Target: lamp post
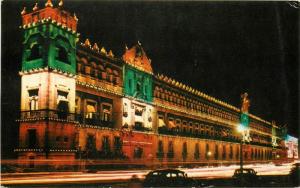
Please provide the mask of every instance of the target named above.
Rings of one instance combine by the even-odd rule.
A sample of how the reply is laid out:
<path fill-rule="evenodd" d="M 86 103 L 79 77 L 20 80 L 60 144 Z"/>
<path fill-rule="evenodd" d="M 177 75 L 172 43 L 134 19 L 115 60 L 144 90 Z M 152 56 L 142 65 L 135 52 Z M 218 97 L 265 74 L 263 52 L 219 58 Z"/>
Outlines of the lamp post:
<path fill-rule="evenodd" d="M 240 167 L 241 173 L 243 170 L 243 151 L 244 137 L 243 139 L 244 135 L 242 132 L 241 136 L 240 147 Z"/>

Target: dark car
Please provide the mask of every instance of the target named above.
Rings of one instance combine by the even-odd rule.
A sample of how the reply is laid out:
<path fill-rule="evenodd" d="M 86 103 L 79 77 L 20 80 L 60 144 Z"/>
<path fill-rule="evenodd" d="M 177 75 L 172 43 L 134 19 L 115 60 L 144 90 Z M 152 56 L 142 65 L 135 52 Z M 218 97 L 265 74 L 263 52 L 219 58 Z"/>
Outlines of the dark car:
<path fill-rule="evenodd" d="M 289 176 L 290 181 L 293 185 L 294 186 L 299 186 L 300 184 L 299 180 L 300 172 L 300 163 L 295 163 L 292 167 L 290 171 Z"/>
<path fill-rule="evenodd" d="M 254 169 L 246 168 L 241 169 L 236 169 L 232 178 L 233 178 L 233 182 L 235 186 L 246 186 L 257 185 L 259 178 L 257 175 L 257 173 Z"/>
<path fill-rule="evenodd" d="M 157 170 L 149 172 L 146 176 L 144 182 L 144 187 L 194 187 L 196 183 L 192 178 L 188 178 L 186 173 L 182 171 L 174 169 L 165 169 L 163 170 Z"/>

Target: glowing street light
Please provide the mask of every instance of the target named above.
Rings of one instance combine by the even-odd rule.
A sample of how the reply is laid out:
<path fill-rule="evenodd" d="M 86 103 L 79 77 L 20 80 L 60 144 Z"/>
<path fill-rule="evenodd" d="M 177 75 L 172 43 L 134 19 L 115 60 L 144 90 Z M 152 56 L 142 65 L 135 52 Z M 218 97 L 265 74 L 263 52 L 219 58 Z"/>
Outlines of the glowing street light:
<path fill-rule="evenodd" d="M 211 154 L 212 154 L 211 151 L 209 151 L 207 152 L 208 160 L 208 168 L 209 166 L 209 162 Z"/>
<path fill-rule="evenodd" d="M 278 155 L 277 153 L 276 158 L 279 159 L 280 157 L 279 153 Z"/>
<path fill-rule="evenodd" d="M 209 158 L 211 155 L 211 151 L 208 151 L 207 154 Z"/>

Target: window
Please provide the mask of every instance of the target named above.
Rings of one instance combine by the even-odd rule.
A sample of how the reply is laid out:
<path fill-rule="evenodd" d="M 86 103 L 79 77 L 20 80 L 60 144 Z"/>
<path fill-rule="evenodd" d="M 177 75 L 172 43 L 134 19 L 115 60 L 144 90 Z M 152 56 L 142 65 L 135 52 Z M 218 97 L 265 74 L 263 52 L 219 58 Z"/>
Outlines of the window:
<path fill-rule="evenodd" d="M 138 83 L 137 81 L 136 88 L 137 95 L 141 95 L 142 93 L 142 85 L 139 81 Z"/>
<path fill-rule="evenodd" d="M 145 99 L 147 99 L 147 95 L 148 91 L 147 89 L 147 85 L 144 85 L 144 89 Z"/>
<path fill-rule="evenodd" d="M 216 161 L 219 157 L 218 145 L 215 145 L 215 155 L 214 156 Z"/>
<path fill-rule="evenodd" d="M 197 160 L 200 158 L 200 152 L 199 147 L 199 143 L 196 143 L 195 146 L 194 158 Z"/>
<path fill-rule="evenodd" d="M 264 155 L 265 159 L 269 159 L 267 157 L 267 151 L 265 149 Z"/>
<path fill-rule="evenodd" d="M 139 147 L 135 147 L 134 150 L 134 158 L 142 158 L 143 152 L 143 148 Z"/>
<path fill-rule="evenodd" d="M 60 61 L 65 63 L 70 64 L 69 60 L 68 59 L 68 54 L 67 50 L 63 47 L 62 46 L 58 46 L 57 49 L 57 53 L 58 51 L 56 59 Z"/>
<path fill-rule="evenodd" d="M 110 121 L 111 117 L 111 106 L 107 105 L 104 105 L 103 103 L 102 107 L 102 111 L 103 109 L 102 114 L 102 121 Z"/>
<path fill-rule="evenodd" d="M 120 137 L 116 136 L 114 138 L 114 151 L 116 156 L 118 156 L 122 155 L 122 142 Z"/>
<path fill-rule="evenodd" d="M 255 149 L 254 159 L 255 158 L 256 160 L 258 156 L 257 153 L 257 149 Z"/>
<path fill-rule="evenodd" d="M 68 142 L 68 137 L 66 135 L 64 138 L 64 142 Z"/>
<path fill-rule="evenodd" d="M 159 140 L 158 144 L 158 148 L 157 157 L 161 159 L 161 158 L 165 157 L 164 156 L 163 141 L 161 140 Z"/>
<path fill-rule="evenodd" d="M 38 110 L 38 89 L 31 89 L 33 90 L 28 90 L 29 96 L 29 102 L 30 110 Z"/>
<path fill-rule="evenodd" d="M 132 79 L 129 79 L 128 82 L 128 86 L 130 91 L 132 88 Z"/>
<path fill-rule="evenodd" d="M 183 144 L 182 150 L 182 154 L 183 160 L 186 160 L 188 154 L 187 151 L 187 144 L 185 141 Z"/>
<path fill-rule="evenodd" d="M 41 49 L 40 45 L 36 44 L 35 44 L 31 47 L 30 51 L 30 55 L 27 60 L 29 61 L 34 60 L 40 58 L 41 58 L 41 52 L 40 47 Z"/>
<path fill-rule="evenodd" d="M 128 116 L 128 107 L 127 103 L 124 103 L 123 110 L 123 116 L 126 117 Z"/>
<path fill-rule="evenodd" d="M 110 153 L 110 144 L 109 137 L 108 136 L 104 136 L 102 140 L 102 151 L 104 154 L 105 155 L 106 155 Z"/>
<path fill-rule="evenodd" d="M 63 100 L 64 101 L 68 101 L 67 96 L 68 98 L 68 92 L 63 91 L 59 90 L 57 90 L 57 100 L 59 101 Z"/>
<path fill-rule="evenodd" d="M 206 144 L 206 159 L 208 160 L 210 157 L 211 153 L 209 149 L 209 144 Z"/>
<path fill-rule="evenodd" d="M 239 155 L 240 149 L 239 147 L 236 147 L 236 159 L 239 159 Z"/>
<path fill-rule="evenodd" d="M 34 161 L 35 157 L 33 156 L 29 156 L 29 160 L 30 160 L 29 164 L 29 168 L 34 168 Z"/>
<path fill-rule="evenodd" d="M 98 154 L 98 152 L 96 148 L 96 143 L 95 136 L 91 134 L 88 134 L 87 138 L 86 145 L 85 157 L 88 158 L 97 158 Z"/>
<path fill-rule="evenodd" d="M 134 125 L 134 129 L 137 130 L 143 130 L 144 126 L 143 127 L 143 122 L 135 122 Z"/>
<path fill-rule="evenodd" d="M 159 128 L 164 127 L 167 125 L 165 124 L 163 116 L 159 116 L 158 119 L 158 126 Z"/>
<path fill-rule="evenodd" d="M 227 146 L 223 145 L 222 154 L 222 159 L 225 160 L 226 158 L 226 147 Z"/>
<path fill-rule="evenodd" d="M 37 144 L 37 142 L 36 129 L 29 129 L 28 132 L 28 147 L 31 148 L 35 148 Z"/>
<path fill-rule="evenodd" d="M 78 113 L 80 111 L 80 107 L 79 100 L 77 97 L 75 100 L 75 113 Z"/>
<path fill-rule="evenodd" d="M 88 119 L 90 119 L 95 118 L 96 112 L 96 103 L 92 102 L 87 102 L 86 109 L 86 116 L 84 116 Z"/>
<path fill-rule="evenodd" d="M 170 141 L 168 143 L 168 150 L 167 157 L 169 158 L 173 158 L 174 156 L 174 152 L 173 143 L 174 142 Z"/>
<path fill-rule="evenodd" d="M 138 116 L 142 116 L 144 111 L 144 109 L 142 108 L 140 108 L 136 106 L 135 111 L 135 115 Z"/>
<path fill-rule="evenodd" d="M 69 111 L 69 104 L 67 98 L 68 94 L 67 92 L 59 91 L 58 89 L 57 94 L 58 92 L 57 97 L 58 104 L 57 106 L 58 114 L 58 118 L 60 119 L 64 119 L 66 118 Z"/>
<path fill-rule="evenodd" d="M 61 137 L 59 136 L 56 137 L 56 142 L 60 142 L 61 141 Z"/>

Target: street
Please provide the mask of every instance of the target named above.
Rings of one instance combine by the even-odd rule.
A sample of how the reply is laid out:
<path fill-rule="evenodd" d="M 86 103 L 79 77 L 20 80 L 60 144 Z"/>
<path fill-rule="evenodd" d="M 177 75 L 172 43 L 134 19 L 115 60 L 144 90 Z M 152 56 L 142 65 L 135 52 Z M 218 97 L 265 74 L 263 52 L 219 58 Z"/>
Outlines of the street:
<path fill-rule="evenodd" d="M 28 173 L 7 173 L 1 175 L 1 184 L 8 186 L 17 185 L 21 186 L 44 185 L 65 185 L 72 186 L 84 184 L 95 185 L 107 185 L 126 186 L 126 184 L 134 175 L 141 179 L 151 170 L 118 170 L 116 171 L 99 171 L 95 173 L 73 172 L 50 172 Z M 179 169 L 187 173 L 188 177 L 191 177 L 207 185 L 223 186 L 231 184 L 231 178 L 235 169 L 240 167 L 236 165 L 230 165 L 232 166 L 206 167 L 189 169 L 179 168 Z M 280 166 L 277 166 L 273 164 L 258 164 L 256 165 L 245 165 L 244 168 L 252 168 L 256 171 L 258 176 L 262 177 L 264 185 L 269 184 L 274 186 L 286 184 L 288 180 L 287 176 L 291 168 L 292 164 L 284 164 Z"/>

